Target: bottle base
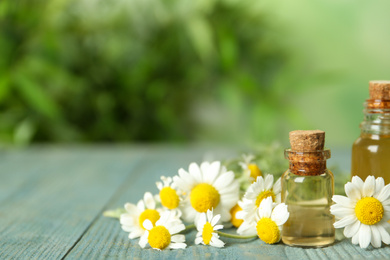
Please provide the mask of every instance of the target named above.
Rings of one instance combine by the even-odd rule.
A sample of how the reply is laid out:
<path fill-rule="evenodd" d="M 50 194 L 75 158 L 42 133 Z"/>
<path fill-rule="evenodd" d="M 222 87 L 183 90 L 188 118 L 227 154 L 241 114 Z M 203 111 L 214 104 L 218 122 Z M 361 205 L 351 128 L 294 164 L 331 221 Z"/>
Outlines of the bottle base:
<path fill-rule="evenodd" d="M 330 245 L 334 243 L 335 242 L 335 238 L 334 236 L 326 237 L 321 236 L 315 237 L 303 237 L 305 238 L 299 237 L 291 237 L 283 236 L 282 239 L 283 243 L 289 246 L 306 247 L 325 247 Z"/>

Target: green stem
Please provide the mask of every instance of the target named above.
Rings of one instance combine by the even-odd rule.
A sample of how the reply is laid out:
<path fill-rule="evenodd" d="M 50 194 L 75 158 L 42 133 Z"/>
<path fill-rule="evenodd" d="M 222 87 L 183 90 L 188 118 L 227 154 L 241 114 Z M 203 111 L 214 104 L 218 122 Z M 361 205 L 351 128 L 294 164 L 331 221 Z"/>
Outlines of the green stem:
<path fill-rule="evenodd" d="M 126 212 L 126 210 L 122 208 L 119 208 L 115 210 L 108 210 L 103 212 L 103 216 L 108 217 L 119 219 L 120 219 L 120 215 Z"/>
<path fill-rule="evenodd" d="M 195 228 L 195 224 L 191 224 L 184 227 L 186 228 L 182 231 L 185 232 L 187 231 Z"/>
<path fill-rule="evenodd" d="M 221 236 L 230 238 L 239 239 L 251 239 L 259 237 L 256 235 L 249 236 L 245 236 L 230 234 L 219 231 L 215 231 Z"/>

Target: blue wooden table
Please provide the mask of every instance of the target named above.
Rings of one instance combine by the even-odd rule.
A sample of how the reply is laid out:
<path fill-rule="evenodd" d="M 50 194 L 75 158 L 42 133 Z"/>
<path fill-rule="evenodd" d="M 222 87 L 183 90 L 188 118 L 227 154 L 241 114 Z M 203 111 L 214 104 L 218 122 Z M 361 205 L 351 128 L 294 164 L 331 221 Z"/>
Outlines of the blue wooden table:
<path fill-rule="evenodd" d="M 237 154 L 230 149 L 218 149 L 211 147 L 150 145 L 148 146 L 132 146 L 34 147 L 18 150 L 0 150 L 0 259 L 103 259 L 107 258 L 148 259 L 228 258 L 233 259 L 336 259 L 363 258 L 367 259 L 390 258 L 390 247 L 364 250 L 355 246 L 338 234 L 336 244 L 325 248 L 309 249 L 290 247 L 281 244 L 270 246 L 258 240 L 240 241 L 223 238 L 227 245 L 222 249 L 194 245 L 195 230 L 186 235 L 188 249 L 160 252 L 150 249 L 141 249 L 138 245 L 138 240 L 129 240 L 126 233 L 122 231 L 117 220 L 101 216 L 104 210 L 121 207 L 127 202 L 137 203 L 145 191 L 157 192 L 155 185 L 161 175 L 174 176 L 179 168 L 187 168 L 190 162 L 200 162 L 205 159 L 209 160 L 226 158 Z M 344 168 L 348 163 L 348 152 L 336 152 L 333 157 L 338 158 Z"/>

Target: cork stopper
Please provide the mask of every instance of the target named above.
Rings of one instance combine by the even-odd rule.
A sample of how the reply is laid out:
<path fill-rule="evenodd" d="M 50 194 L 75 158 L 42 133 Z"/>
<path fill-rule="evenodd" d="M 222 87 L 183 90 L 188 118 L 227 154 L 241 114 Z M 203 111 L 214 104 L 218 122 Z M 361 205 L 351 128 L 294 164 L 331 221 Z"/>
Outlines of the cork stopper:
<path fill-rule="evenodd" d="M 326 169 L 326 159 L 330 158 L 330 150 L 324 150 L 325 132 L 320 130 L 297 130 L 289 133 L 291 149 L 285 150 L 285 157 L 290 161 L 289 166 L 290 171 L 296 175 L 305 176 L 313 176 L 322 174 Z"/>
<path fill-rule="evenodd" d="M 290 142 L 292 151 L 316 151 L 323 150 L 324 148 L 325 136 L 325 132 L 320 130 L 297 130 L 289 133 Z"/>
<path fill-rule="evenodd" d="M 369 84 L 369 91 L 370 99 L 375 100 L 390 100 L 390 81 L 380 80 L 376 81 L 370 81 Z"/>

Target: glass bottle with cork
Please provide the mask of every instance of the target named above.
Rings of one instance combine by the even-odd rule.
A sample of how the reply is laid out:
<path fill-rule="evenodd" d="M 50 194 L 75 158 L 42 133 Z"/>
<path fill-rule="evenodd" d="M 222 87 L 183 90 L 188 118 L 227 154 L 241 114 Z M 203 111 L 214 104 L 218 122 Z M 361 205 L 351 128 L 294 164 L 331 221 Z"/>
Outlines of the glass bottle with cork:
<path fill-rule="evenodd" d="M 332 197 L 334 193 L 334 180 L 332 172 L 327 169 L 326 164 L 326 160 L 330 158 L 330 149 L 324 149 L 325 132 L 318 130 L 299 130 L 290 132 L 289 136 L 290 138 L 291 149 L 285 149 L 285 158 L 289 160 L 289 169 L 282 176 L 281 184 L 282 186 L 282 201 L 288 206 L 288 210 L 290 214 L 288 221 L 284 224 L 282 234 L 282 241 L 286 244 L 291 246 L 314 247 L 319 247 L 326 246 L 333 243 L 335 239 L 334 217 L 330 212 L 330 207 L 332 203 Z"/>
<path fill-rule="evenodd" d="M 352 176 L 356 175 L 365 180 L 367 176 L 372 175 L 376 177 L 383 177 L 386 184 L 390 183 L 390 81 L 369 81 L 369 97 L 364 104 L 364 121 L 360 124 L 361 132 L 360 136 L 354 143 L 352 149 L 352 155 L 351 174 Z"/>

